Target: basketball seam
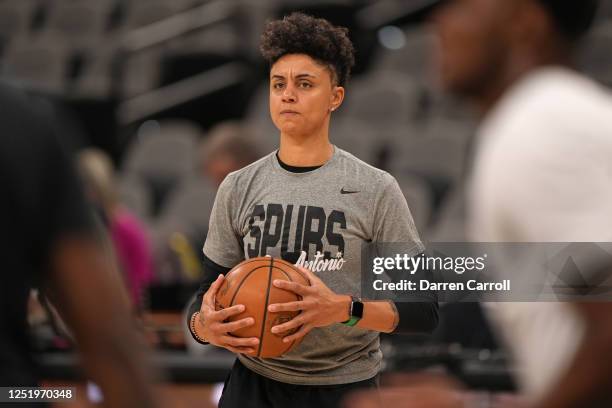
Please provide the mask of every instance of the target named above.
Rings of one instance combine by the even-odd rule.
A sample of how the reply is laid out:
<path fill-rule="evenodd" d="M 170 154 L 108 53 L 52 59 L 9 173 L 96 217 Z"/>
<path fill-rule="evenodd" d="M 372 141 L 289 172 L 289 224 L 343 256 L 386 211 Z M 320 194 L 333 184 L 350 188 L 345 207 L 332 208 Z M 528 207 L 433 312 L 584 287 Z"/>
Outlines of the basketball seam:
<path fill-rule="evenodd" d="M 283 260 L 282 264 L 285 264 L 290 267 L 307 281 L 310 286 L 310 281 L 307 276 L 304 275 L 299 269 L 295 267 L 295 265 L 290 263 Z M 294 339 L 291 343 L 290 347 L 286 350 L 288 350 L 293 347 L 294 343 L 298 340 Z M 293 281 L 290 276 L 283 271 L 291 281 Z M 300 295 L 299 297 L 301 301 L 303 299 Z M 283 270 L 279 268 L 281 271 Z"/>
<path fill-rule="evenodd" d="M 239 292 L 239 290 L 243 284 L 252 273 L 257 270 L 263 268 L 265 268 L 265 266 L 261 266 L 253 269 L 246 274 L 246 275 L 240 282 L 235 290 L 235 291 L 230 302 L 230 303 L 229 307 L 233 306 L 235 299 Z"/>
<path fill-rule="evenodd" d="M 290 263 L 283 260 L 283 262 L 281 263 L 285 264 L 290 267 L 301 276 L 310 284 L 310 281 L 307 276 L 304 275 L 299 269 L 295 267 L 295 265 Z"/>
<path fill-rule="evenodd" d="M 257 357 L 261 356 L 261 352 L 263 345 L 263 340 L 265 329 L 265 324 L 267 316 L 267 304 L 269 300 L 270 288 L 273 269 L 277 269 L 287 277 L 289 281 L 293 282 L 293 278 L 281 268 L 274 266 L 273 258 L 271 256 L 270 261 L 268 282 L 263 321 L 261 332 L 261 340 L 258 349 Z M 230 302 L 230 307 L 233 305 L 241 287 L 251 274 L 257 270 L 267 266 L 261 266 L 256 268 L 255 268 L 247 273 L 240 282 L 235 290 Z M 303 273 L 292 264 L 281 259 L 276 262 L 278 263 L 290 267 L 293 271 L 297 273 L 308 282 L 310 281 Z M 257 258 L 251 258 L 249 261 L 245 262 L 242 266 L 256 261 L 260 262 L 263 259 Z M 285 350 L 286 351 L 291 349 L 297 340 L 296 338 Z M 234 268 L 226 274 L 226 278 L 236 269 Z M 302 296 L 298 296 L 301 300 Z"/>
<path fill-rule="evenodd" d="M 293 281 L 290 275 L 280 268 L 277 267 L 287 278 L 289 281 L 293 282 Z M 293 339 L 291 343 L 285 350 L 285 352 L 286 352 L 292 348 L 297 339 Z M 301 300 L 304 299 L 299 295 L 297 295 L 300 301 Z M 298 317 L 301 312 L 302 311 L 295 316 Z"/>
<path fill-rule="evenodd" d="M 259 262 L 262 260 L 258 258 L 251 258 L 251 259 L 244 261 L 239 265 L 241 266 L 248 265 L 248 264 L 256 261 Z M 236 267 L 233 268 L 225 274 L 225 278 L 227 278 L 231 273 L 235 271 Z M 238 266 L 237 264 L 236 266 Z"/>
<path fill-rule="evenodd" d="M 273 260 L 274 258 L 271 257 L 270 260 L 269 272 L 267 288 L 266 294 L 266 298 L 264 304 L 264 309 L 263 318 L 260 337 L 260 342 L 258 350 L 257 357 L 260 357 L 262 348 L 263 347 L 264 333 L 266 326 L 267 318 L 268 304 L 270 292 L 270 288 L 272 276 Z"/>

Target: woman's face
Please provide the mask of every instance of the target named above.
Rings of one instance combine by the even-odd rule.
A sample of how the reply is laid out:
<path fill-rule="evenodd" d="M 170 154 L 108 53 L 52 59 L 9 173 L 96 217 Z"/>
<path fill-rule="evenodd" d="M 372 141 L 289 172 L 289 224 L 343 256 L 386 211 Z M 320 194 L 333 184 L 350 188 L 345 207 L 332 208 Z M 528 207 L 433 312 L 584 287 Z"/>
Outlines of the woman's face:
<path fill-rule="evenodd" d="M 336 109 L 342 102 L 344 95 L 344 88 L 335 85 L 330 69 L 320 64 L 305 54 L 287 54 L 278 60 L 272 67 L 270 71 L 270 111 L 272 120 L 277 128 L 284 134 L 307 137 L 329 126 L 329 116 L 331 111 Z"/>

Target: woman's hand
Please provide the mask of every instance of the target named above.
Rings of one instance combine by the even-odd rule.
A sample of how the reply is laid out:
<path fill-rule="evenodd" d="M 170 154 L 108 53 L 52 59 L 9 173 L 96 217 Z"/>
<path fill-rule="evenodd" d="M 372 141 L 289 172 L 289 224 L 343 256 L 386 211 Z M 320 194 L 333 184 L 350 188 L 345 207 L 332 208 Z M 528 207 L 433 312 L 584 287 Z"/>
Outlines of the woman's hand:
<path fill-rule="evenodd" d="M 244 311 L 244 305 L 240 304 L 218 311 L 215 310 L 215 298 L 224 280 L 224 276 L 220 274 L 205 294 L 199 314 L 196 319 L 195 328 L 197 334 L 211 344 L 225 348 L 235 353 L 255 353 L 255 348 L 259 343 L 259 339 L 255 337 L 249 338 L 241 338 L 232 336 L 230 333 L 244 327 L 252 326 L 255 320 L 251 317 L 244 318 L 233 322 L 226 323 L 225 320 Z"/>
<path fill-rule="evenodd" d="M 288 322 L 272 327 L 272 332 L 276 334 L 282 333 L 299 328 L 296 332 L 283 338 L 283 342 L 291 342 L 304 336 L 314 328 L 326 326 L 348 320 L 351 297 L 347 295 L 338 295 L 328 288 L 323 281 L 307 269 L 295 266 L 306 275 L 310 283 L 310 287 L 298 283 L 281 280 L 274 280 L 273 285 L 279 288 L 293 292 L 302 297 L 302 300 L 279 304 L 272 304 L 267 308 L 270 312 L 293 311 L 301 311 L 301 313 Z"/>

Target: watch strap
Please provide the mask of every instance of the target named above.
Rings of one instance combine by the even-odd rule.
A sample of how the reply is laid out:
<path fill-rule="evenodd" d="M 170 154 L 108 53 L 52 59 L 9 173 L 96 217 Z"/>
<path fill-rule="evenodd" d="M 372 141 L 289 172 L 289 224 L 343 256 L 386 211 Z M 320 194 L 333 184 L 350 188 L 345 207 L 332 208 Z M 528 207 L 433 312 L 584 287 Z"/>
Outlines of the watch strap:
<path fill-rule="evenodd" d="M 351 301 L 349 309 L 349 319 L 341 323 L 343 324 L 350 327 L 354 326 L 361 320 L 362 316 L 363 315 L 358 315 L 355 312 L 355 305 L 356 303 L 361 304 L 361 314 L 362 314 L 363 310 L 363 305 L 360 299 L 356 297 L 352 296 L 351 297 Z"/>

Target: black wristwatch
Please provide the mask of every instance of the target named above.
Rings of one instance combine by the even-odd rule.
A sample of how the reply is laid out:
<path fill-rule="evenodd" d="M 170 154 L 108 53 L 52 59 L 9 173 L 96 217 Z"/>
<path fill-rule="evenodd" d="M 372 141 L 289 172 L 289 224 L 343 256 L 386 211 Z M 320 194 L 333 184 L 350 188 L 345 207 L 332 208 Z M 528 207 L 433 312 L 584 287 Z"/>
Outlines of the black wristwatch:
<path fill-rule="evenodd" d="M 364 309 L 362 301 L 358 297 L 351 296 L 351 301 L 349 311 L 349 319 L 341 324 L 349 326 L 354 326 L 362 319 L 363 315 L 363 309 Z"/>

